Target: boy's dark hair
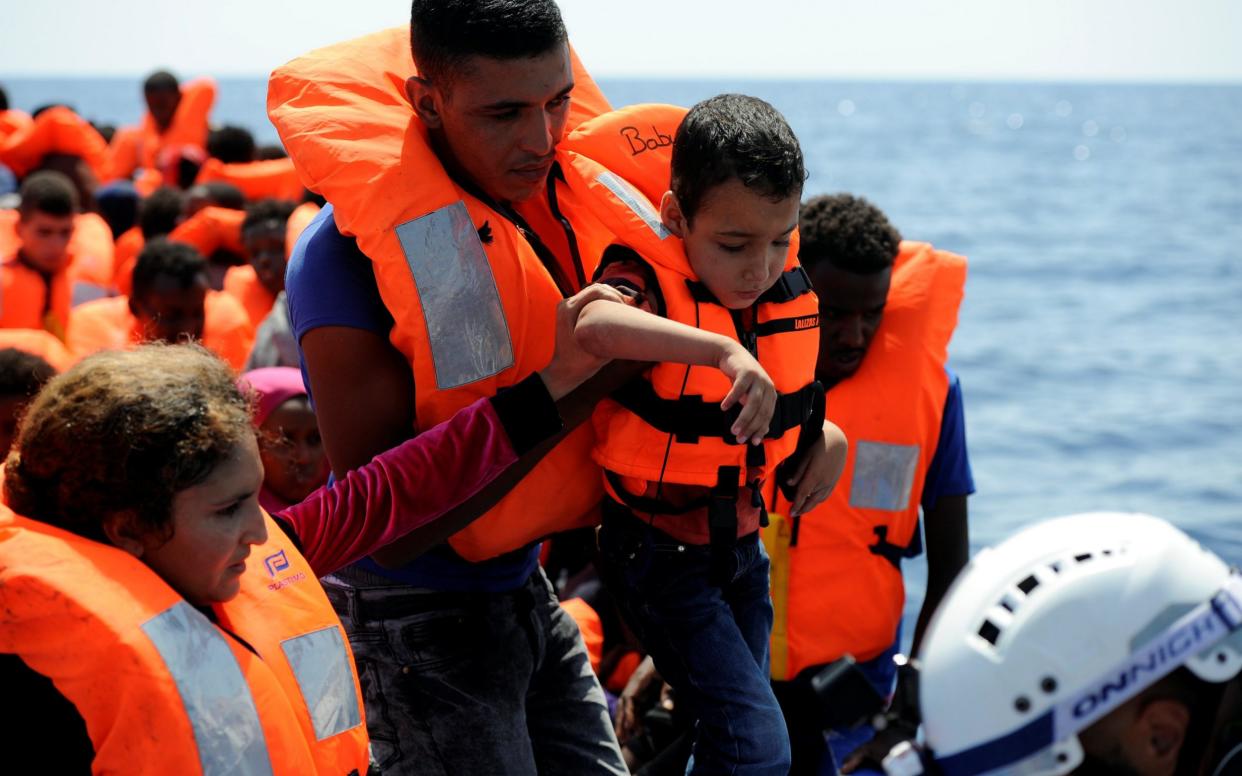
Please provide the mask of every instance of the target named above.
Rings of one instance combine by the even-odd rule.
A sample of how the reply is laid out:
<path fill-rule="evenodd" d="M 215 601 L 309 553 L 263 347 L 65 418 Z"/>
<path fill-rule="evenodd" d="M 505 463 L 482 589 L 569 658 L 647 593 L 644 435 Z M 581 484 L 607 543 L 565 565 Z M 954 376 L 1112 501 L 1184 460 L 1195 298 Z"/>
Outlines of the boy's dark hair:
<path fill-rule="evenodd" d="M 286 223 L 297 205 L 293 201 L 271 198 L 265 198 L 249 204 L 246 208 L 246 215 L 241 224 L 241 230 L 243 234 L 252 227 L 265 224 L 270 221 L 277 221 L 282 224 Z"/>
<path fill-rule="evenodd" d="M 553 0 L 413 0 L 410 25 L 411 51 L 421 77 L 444 88 L 451 82 L 452 74 L 468 57 L 483 56 L 500 60 L 511 60 L 538 56 L 567 41 L 568 37 L 559 9 Z"/>
<path fill-rule="evenodd" d="M 279 144 L 270 144 L 257 147 L 255 155 L 255 159 L 259 161 L 265 161 L 279 159 L 288 158 L 288 154 L 285 148 Z"/>
<path fill-rule="evenodd" d="M 10 106 L 9 103 L 9 99 L 6 90 L 0 85 L 0 111 L 8 110 Z"/>
<path fill-rule="evenodd" d="M 78 194 L 73 182 L 70 178 L 62 173 L 48 170 L 33 173 L 26 177 L 21 186 L 19 211 L 21 220 L 25 220 L 37 212 L 57 217 L 71 216 L 77 213 L 79 204 Z"/>
<path fill-rule="evenodd" d="M 5 465 L 4 492 L 8 504 L 20 514 L 98 541 L 108 541 L 102 527 L 108 516 L 129 512 L 142 530 L 165 540 L 173 535 L 173 506 L 176 494 L 205 480 L 252 431 L 250 403 L 237 389 L 231 369 L 201 346 L 153 344 L 130 350 L 97 352 L 49 382 L 29 406 Z"/>
<path fill-rule="evenodd" d="M 224 181 L 213 181 L 203 184 L 197 184 L 191 189 L 201 189 L 213 206 L 236 210 L 244 210 L 246 205 L 244 193 L 234 184 Z"/>
<path fill-rule="evenodd" d="M 208 155 L 226 163 L 247 163 L 255 160 L 256 144 L 253 136 L 250 131 L 242 127 L 227 125 L 211 131 L 208 135 L 206 149 Z"/>
<path fill-rule="evenodd" d="M 179 83 L 176 77 L 168 71 L 161 70 L 151 73 L 145 80 L 143 86 L 144 94 L 161 91 L 180 91 Z"/>
<path fill-rule="evenodd" d="M 153 192 L 140 203 L 138 215 L 138 225 L 145 240 L 149 241 L 169 233 L 176 227 L 184 206 L 184 196 L 180 190 L 169 186 L 162 186 Z"/>
<path fill-rule="evenodd" d="M 736 94 L 723 94 L 700 102 L 690 109 L 676 132 L 672 153 L 670 186 L 687 221 L 692 221 L 710 190 L 732 179 L 736 179 L 749 189 L 774 201 L 800 195 L 807 176 L 802 153 L 798 140 L 782 115 L 768 103 L 758 98 Z"/>
<path fill-rule="evenodd" d="M 27 398 L 37 393 L 44 384 L 56 374 L 56 370 L 45 360 L 39 356 L 20 349 L 11 348 L 0 348 L 0 398 L 14 397 Z"/>
<path fill-rule="evenodd" d="M 151 292 L 157 278 L 163 276 L 172 278 L 182 290 L 188 288 L 205 275 L 207 264 L 204 258 L 194 247 L 184 243 L 171 241 L 164 237 L 158 237 L 146 243 L 139 254 L 133 271 L 131 299 L 143 299 Z"/>
<path fill-rule="evenodd" d="M 892 266 L 898 253 L 901 236 L 881 210 L 865 199 L 844 193 L 815 196 L 802 204 L 799 215 L 800 263 L 809 268 L 825 261 L 840 269 L 857 274 L 871 274 L 885 270 Z"/>

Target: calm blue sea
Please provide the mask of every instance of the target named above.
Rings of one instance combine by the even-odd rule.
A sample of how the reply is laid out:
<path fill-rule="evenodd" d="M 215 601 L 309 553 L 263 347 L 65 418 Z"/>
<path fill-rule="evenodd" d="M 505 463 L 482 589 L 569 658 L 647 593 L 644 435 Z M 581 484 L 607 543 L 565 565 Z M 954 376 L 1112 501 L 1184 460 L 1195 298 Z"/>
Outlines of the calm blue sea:
<path fill-rule="evenodd" d="M 806 192 L 848 191 L 864 195 L 883 208 L 905 236 L 965 254 L 971 261 L 967 295 L 950 358 L 964 385 L 970 450 L 978 491 L 971 501 L 973 545 L 987 544 L 1038 518 L 1088 509 L 1145 510 L 1172 520 L 1235 565 L 1242 558 L 1242 86 L 779 82 L 603 81 L 604 89 L 615 105 L 654 100 L 688 104 L 724 90 L 763 96 L 784 112 L 802 140 L 812 174 Z M 118 123 L 135 121 L 141 109 L 137 80 L 8 80 L 12 104 L 27 109 L 48 101 L 67 101 L 89 118 Z M 215 120 L 248 126 L 264 141 L 276 140 L 263 112 L 265 83 L 254 80 L 222 80 Z M 922 599 L 921 562 L 912 566 L 911 609 Z"/>

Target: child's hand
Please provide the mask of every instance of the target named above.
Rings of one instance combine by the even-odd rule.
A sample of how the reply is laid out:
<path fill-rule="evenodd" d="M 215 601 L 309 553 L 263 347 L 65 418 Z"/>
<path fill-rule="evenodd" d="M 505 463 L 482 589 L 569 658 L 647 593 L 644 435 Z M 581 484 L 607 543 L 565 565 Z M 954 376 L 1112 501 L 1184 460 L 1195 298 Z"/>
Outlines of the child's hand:
<path fill-rule="evenodd" d="M 761 365 L 738 343 L 730 341 L 719 361 L 718 366 L 725 375 L 734 381 L 732 387 L 720 406 L 722 410 L 727 410 L 739 402 L 742 406 L 741 413 L 731 428 L 739 443 L 760 444 L 768 431 L 775 408 L 777 393 L 773 382 Z"/>
<path fill-rule="evenodd" d="M 848 444 L 845 435 L 835 424 L 825 420 L 822 441 L 809 448 L 787 483 L 796 486 L 790 516 L 799 516 L 816 508 L 831 494 L 845 466 Z"/>

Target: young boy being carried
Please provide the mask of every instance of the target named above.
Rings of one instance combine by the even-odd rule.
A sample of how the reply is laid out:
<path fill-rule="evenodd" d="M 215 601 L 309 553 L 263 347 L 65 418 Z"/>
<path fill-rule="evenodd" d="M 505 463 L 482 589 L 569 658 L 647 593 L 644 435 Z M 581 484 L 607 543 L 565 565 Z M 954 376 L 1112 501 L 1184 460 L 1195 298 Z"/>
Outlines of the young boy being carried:
<path fill-rule="evenodd" d="M 774 615 L 769 596 L 769 563 L 757 533 L 764 518 L 761 483 L 774 475 L 788 488 L 796 513 L 806 512 L 827 497 L 843 467 L 846 439 L 835 425 L 822 419 L 822 394 L 813 377 L 818 343 L 818 305 L 793 244 L 805 171 L 798 141 L 781 115 L 764 101 L 739 95 L 720 95 L 689 110 L 672 141 L 671 181 L 656 210 L 634 184 L 589 161 L 576 162 L 570 174 L 586 178 L 619 217 L 602 216 L 619 238 L 604 254 L 596 278 L 630 294 L 633 306 L 601 300 L 585 306 L 574 330 L 580 344 L 596 356 L 657 362 L 642 379 L 623 388 L 596 410 L 597 458 L 605 470 L 607 496 L 599 540 L 605 581 L 615 592 L 624 616 L 654 659 L 657 669 L 698 721 L 692 773 L 787 774 L 789 767 L 789 737 L 768 680 L 769 637 Z M 633 122 L 668 137 L 647 120 Z"/>

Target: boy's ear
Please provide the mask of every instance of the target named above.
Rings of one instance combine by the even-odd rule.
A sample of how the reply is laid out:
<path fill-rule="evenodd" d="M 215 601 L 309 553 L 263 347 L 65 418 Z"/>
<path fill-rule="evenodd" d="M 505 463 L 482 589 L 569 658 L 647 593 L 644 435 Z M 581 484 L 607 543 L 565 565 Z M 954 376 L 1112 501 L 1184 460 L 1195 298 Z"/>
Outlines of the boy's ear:
<path fill-rule="evenodd" d="M 102 525 L 103 533 L 110 544 L 138 558 L 142 557 L 147 546 L 145 539 L 145 532 L 141 530 L 135 515 L 129 511 L 112 512 L 103 518 Z"/>
<path fill-rule="evenodd" d="M 432 86 L 431 82 L 418 76 L 410 76 L 405 83 L 405 88 L 407 96 L 416 113 L 428 129 L 439 129 L 443 126 L 437 102 L 438 91 Z"/>
<path fill-rule="evenodd" d="M 663 225 L 674 235 L 683 239 L 689 230 L 687 220 L 674 193 L 670 190 L 665 192 L 660 203 L 660 214 Z"/>

